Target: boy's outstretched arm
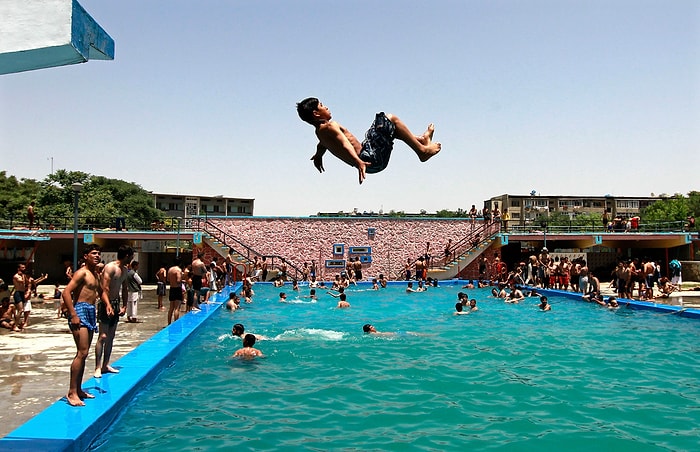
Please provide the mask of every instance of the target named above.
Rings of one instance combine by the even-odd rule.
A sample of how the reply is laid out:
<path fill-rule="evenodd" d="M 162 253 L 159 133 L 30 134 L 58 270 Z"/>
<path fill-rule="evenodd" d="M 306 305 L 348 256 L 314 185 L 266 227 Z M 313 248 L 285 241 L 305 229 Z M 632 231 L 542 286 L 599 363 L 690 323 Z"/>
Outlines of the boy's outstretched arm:
<path fill-rule="evenodd" d="M 318 169 L 320 173 L 324 172 L 325 170 L 323 166 L 323 156 L 327 150 L 325 146 L 324 146 L 319 142 L 317 145 L 316 152 L 311 159 L 314 163 L 314 166 Z"/>

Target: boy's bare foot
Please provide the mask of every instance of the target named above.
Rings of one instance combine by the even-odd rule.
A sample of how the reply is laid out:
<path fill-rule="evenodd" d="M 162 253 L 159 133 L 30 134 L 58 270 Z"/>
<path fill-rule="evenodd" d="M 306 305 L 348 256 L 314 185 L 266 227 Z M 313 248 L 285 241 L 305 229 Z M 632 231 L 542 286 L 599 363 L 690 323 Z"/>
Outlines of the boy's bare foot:
<path fill-rule="evenodd" d="M 419 158 L 421 162 L 425 162 L 435 155 L 440 152 L 441 148 L 441 143 L 431 143 L 427 145 L 425 150 L 419 154 Z"/>
<path fill-rule="evenodd" d="M 102 370 L 99 368 L 97 368 L 94 373 L 94 378 L 101 378 L 102 376 Z"/>
<path fill-rule="evenodd" d="M 116 369 L 108 365 L 102 368 L 102 373 L 119 373 L 119 370 Z"/>
<path fill-rule="evenodd" d="M 435 128 L 433 123 L 430 123 L 427 128 L 426 132 L 422 135 L 416 137 L 417 141 L 422 144 L 428 146 L 431 142 L 433 137 L 434 131 Z"/>
<path fill-rule="evenodd" d="M 78 395 L 80 399 L 94 399 L 95 397 L 95 396 L 82 390 L 78 392 Z"/>
<path fill-rule="evenodd" d="M 69 393 L 66 397 L 69 404 L 69 405 L 74 406 L 85 406 L 85 404 L 80 398 L 77 394 L 71 394 Z"/>

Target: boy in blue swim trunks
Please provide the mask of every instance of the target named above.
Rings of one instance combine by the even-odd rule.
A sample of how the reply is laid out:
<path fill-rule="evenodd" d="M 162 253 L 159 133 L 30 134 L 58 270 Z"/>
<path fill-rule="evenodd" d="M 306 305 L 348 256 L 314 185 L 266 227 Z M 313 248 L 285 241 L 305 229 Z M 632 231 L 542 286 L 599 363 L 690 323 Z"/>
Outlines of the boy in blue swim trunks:
<path fill-rule="evenodd" d="M 101 251 L 99 245 L 93 244 L 85 248 L 83 258 L 85 265 L 74 273 L 71 280 L 63 291 L 62 296 L 69 318 L 69 326 L 74 338 L 77 350 L 76 354 L 70 368 L 70 383 L 67 398 L 68 403 L 73 406 L 85 406 L 83 399 L 95 397 L 81 389 L 86 360 L 94 333 L 97 329 L 97 320 L 95 304 L 99 296 L 99 290 L 100 284 L 96 266 L 101 262 Z"/>
<path fill-rule="evenodd" d="M 419 136 L 414 135 L 399 118 L 391 114 L 377 113 L 375 120 L 366 134 L 364 142 L 360 143 L 355 136 L 337 122 L 331 121 L 331 113 L 327 106 L 323 105 L 317 98 L 307 98 L 297 104 L 297 112 L 302 120 L 314 126 L 319 142 L 316 148 L 316 152 L 312 158 L 314 165 L 320 172 L 324 171 L 322 158 L 327 150 L 344 162 L 358 169 L 360 185 L 364 180 L 367 173 L 378 173 L 387 167 L 392 150 L 394 138 L 405 142 L 418 156 L 421 161 L 425 162 L 441 150 L 441 144 L 432 142 L 434 127 L 431 123 L 424 134 Z"/>

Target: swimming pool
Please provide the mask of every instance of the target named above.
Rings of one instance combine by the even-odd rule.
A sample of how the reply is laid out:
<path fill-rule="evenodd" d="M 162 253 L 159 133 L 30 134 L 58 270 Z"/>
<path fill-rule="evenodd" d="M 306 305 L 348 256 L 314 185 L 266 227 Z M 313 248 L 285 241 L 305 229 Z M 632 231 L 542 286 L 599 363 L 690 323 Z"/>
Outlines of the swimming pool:
<path fill-rule="evenodd" d="M 397 449 L 442 450 L 468 447 L 528 450 L 542 449 L 691 450 L 699 448 L 700 416 L 700 323 L 669 315 L 624 309 L 613 311 L 558 297 L 551 298 L 552 312 L 539 312 L 534 298 L 515 306 L 488 297 L 488 289 L 466 291 L 479 301 L 480 311 L 469 315 L 453 316 L 458 285 L 444 285 L 424 293 L 405 294 L 403 286 L 393 286 L 377 292 L 362 286 L 348 290 L 349 309 L 335 309 L 337 300 L 323 293 L 315 304 L 284 287 L 291 303 L 278 303 L 280 289 L 256 284 L 255 302 L 234 314 L 221 310 L 186 342 L 172 365 L 136 396 L 120 417 L 93 445 L 94 450 L 217 449 L 278 450 Z M 256 345 L 267 357 L 243 363 L 229 358 L 241 343 L 230 336 L 231 325 L 242 322 L 248 331 L 269 337 Z M 398 334 L 385 337 L 363 335 L 361 325 L 371 323 L 379 330 Z"/>

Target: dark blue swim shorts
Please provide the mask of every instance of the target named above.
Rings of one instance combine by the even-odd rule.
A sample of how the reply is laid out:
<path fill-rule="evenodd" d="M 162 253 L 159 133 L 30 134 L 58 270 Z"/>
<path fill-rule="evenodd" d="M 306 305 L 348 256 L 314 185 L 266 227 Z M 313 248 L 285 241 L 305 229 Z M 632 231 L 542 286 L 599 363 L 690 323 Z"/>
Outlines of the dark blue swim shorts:
<path fill-rule="evenodd" d="M 382 171 L 387 167 L 393 147 L 394 136 L 395 132 L 395 125 L 386 116 L 383 112 L 376 114 L 375 120 L 365 135 L 365 139 L 362 144 L 362 149 L 360 153 L 360 159 L 370 164 L 366 169 L 366 173 L 376 173 Z"/>

